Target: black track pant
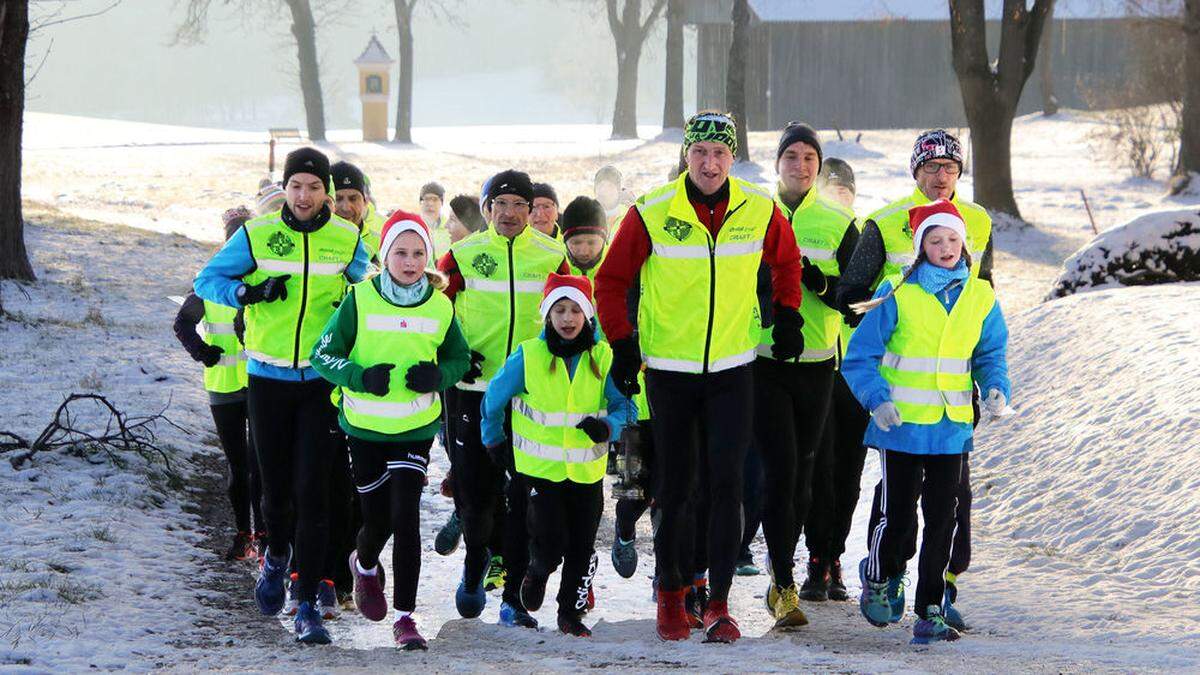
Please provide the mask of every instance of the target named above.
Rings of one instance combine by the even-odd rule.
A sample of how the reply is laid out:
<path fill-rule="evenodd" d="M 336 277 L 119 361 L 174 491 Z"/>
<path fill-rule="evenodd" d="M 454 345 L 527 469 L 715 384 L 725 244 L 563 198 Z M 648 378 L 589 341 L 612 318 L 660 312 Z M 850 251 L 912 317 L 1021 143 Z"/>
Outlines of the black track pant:
<path fill-rule="evenodd" d="M 956 505 L 961 473 L 962 455 L 918 455 L 882 449 L 880 456 L 882 478 L 879 489 L 882 512 L 872 515 L 868 531 L 868 552 L 867 578 L 873 581 L 883 581 L 903 572 L 912 553 L 909 544 L 910 533 L 916 528 L 918 498 L 924 525 L 918 565 L 918 577 L 914 608 L 922 618 L 928 605 L 941 605 L 945 588 L 944 575 L 949 563 L 951 544 L 954 534 Z"/>
<path fill-rule="evenodd" d="M 380 553 L 389 538 L 393 538 L 392 569 L 389 575 L 393 584 L 393 607 L 399 611 L 415 611 L 421 564 L 420 520 L 420 500 L 424 485 L 432 440 L 392 443 L 376 442 L 350 437 L 349 443 L 354 469 L 354 483 L 362 509 L 363 521 L 356 538 L 359 563 L 366 570 L 378 563 Z"/>
<path fill-rule="evenodd" d="M 234 515 L 235 525 L 240 532 L 262 531 L 265 527 L 261 510 L 261 485 L 258 468 L 258 462 L 252 438 L 248 433 L 248 408 L 245 400 L 212 405 L 211 410 L 218 437 L 229 467 L 230 475 L 227 491 Z"/>
<path fill-rule="evenodd" d="M 353 578 L 347 564 L 348 555 L 356 547 L 356 534 L 363 523 L 351 467 L 351 457 L 347 445 L 347 437 L 336 421 L 330 431 L 331 467 L 329 486 L 329 540 L 323 577 L 334 582 L 339 594 L 351 593 L 353 589 Z"/>
<path fill-rule="evenodd" d="M 502 467 L 495 464 L 484 447 L 481 438 L 481 404 L 484 393 L 460 390 L 457 394 L 457 404 L 454 456 L 455 490 L 459 500 L 465 546 L 464 577 L 467 588 L 476 588 L 487 569 L 489 547 L 497 526 L 495 512 L 497 499 L 503 499 L 507 506 L 504 514 L 502 551 L 507 575 L 503 596 L 505 602 L 520 608 L 519 588 L 529 562 L 529 547 L 527 526 L 528 486 L 526 478 L 514 472 L 511 466 Z M 506 421 L 507 445 L 511 440 L 510 426 Z M 511 447 L 506 447 L 503 454 L 511 460 Z"/>
<path fill-rule="evenodd" d="M 329 443 L 332 418 L 336 413 L 330 402 L 331 385 L 322 379 L 300 382 L 281 381 L 252 375 L 249 379 L 248 398 L 250 424 L 258 454 L 263 494 L 263 513 L 267 527 L 269 554 L 276 558 L 285 557 L 294 532 L 293 560 L 298 576 L 300 601 L 315 602 L 316 590 L 323 571 L 328 540 L 328 490 L 332 463 Z"/>
<path fill-rule="evenodd" d="M 833 360 L 819 363 L 790 363 L 760 358 L 755 361 L 755 427 L 757 444 L 762 455 L 766 478 L 763 528 L 776 584 L 783 588 L 794 583 L 793 570 L 795 550 L 811 503 L 813 464 L 829 407 L 834 369 Z"/>
<path fill-rule="evenodd" d="M 644 474 L 643 491 L 644 499 L 618 499 L 615 508 L 615 524 L 616 536 L 626 541 L 632 541 L 636 536 L 636 523 L 647 510 L 656 491 L 654 448 L 652 425 L 649 419 L 637 422 L 641 435 L 641 460 Z"/>
<path fill-rule="evenodd" d="M 563 568 L 557 599 L 559 615 L 579 616 L 585 611 L 588 595 L 596 571 L 593 558 L 596 535 L 603 509 L 603 482 L 580 484 L 569 481 L 553 482 L 538 478 L 526 477 L 530 487 L 530 530 L 533 554 L 529 567 L 529 575 L 541 578 L 548 577 L 557 567 L 561 559 Z M 505 586 L 520 584 L 518 579 L 510 577 Z"/>
<path fill-rule="evenodd" d="M 813 482 L 813 498 L 805 530 L 806 545 L 810 556 L 828 561 L 837 560 L 843 554 L 860 494 L 860 483 L 866 455 L 863 439 L 870 416 L 855 399 L 843 377 L 839 373 L 834 376 L 832 403 L 815 464 Z"/>
<path fill-rule="evenodd" d="M 732 580 L 734 563 L 742 533 L 742 473 L 745 455 L 752 438 L 754 379 L 751 367 L 747 365 L 715 373 L 689 374 L 649 369 L 646 373 L 647 392 L 653 421 L 657 463 L 656 470 L 660 483 L 656 500 L 660 502 L 661 519 L 655 535 L 655 551 L 660 573 L 660 589 L 668 591 L 679 590 L 692 580 L 686 578 L 690 550 L 689 523 L 693 522 L 698 483 L 702 468 L 707 468 L 709 479 L 706 502 L 710 512 L 707 521 L 707 560 L 710 571 L 711 598 L 726 602 Z"/>
<path fill-rule="evenodd" d="M 745 461 L 743 479 L 743 532 L 739 550 L 739 562 L 744 557 L 748 559 L 752 558 L 749 548 L 761 526 L 763 506 L 765 500 L 764 471 L 761 455 L 755 443 L 751 443 Z"/>

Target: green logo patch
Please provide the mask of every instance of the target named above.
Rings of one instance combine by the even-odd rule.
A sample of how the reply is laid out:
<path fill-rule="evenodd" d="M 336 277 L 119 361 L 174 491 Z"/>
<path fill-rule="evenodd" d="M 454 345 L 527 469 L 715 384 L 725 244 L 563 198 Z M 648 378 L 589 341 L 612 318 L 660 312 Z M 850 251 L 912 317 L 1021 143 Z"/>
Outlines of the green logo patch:
<path fill-rule="evenodd" d="M 692 224 L 672 218 L 669 218 L 664 226 L 664 230 L 670 235 L 682 243 L 690 234 L 693 228 Z"/>
<path fill-rule="evenodd" d="M 498 266 L 497 261 L 489 254 L 485 252 L 475 256 L 471 263 L 472 267 L 479 273 L 485 277 L 489 277 L 494 273 Z"/>
<path fill-rule="evenodd" d="M 281 231 L 277 231 L 268 238 L 267 245 L 270 251 L 277 255 L 282 257 L 287 256 L 293 252 L 295 248 L 295 243 L 288 235 Z"/>

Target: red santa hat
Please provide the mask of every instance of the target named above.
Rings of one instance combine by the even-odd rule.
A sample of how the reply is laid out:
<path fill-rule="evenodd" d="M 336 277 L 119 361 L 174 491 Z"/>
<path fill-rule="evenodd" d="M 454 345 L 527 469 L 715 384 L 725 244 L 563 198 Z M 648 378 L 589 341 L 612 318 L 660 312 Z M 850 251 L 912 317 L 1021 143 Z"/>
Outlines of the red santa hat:
<path fill-rule="evenodd" d="M 592 300 L 592 285 L 587 277 L 580 275 L 568 275 L 551 273 L 547 279 L 544 288 L 544 296 L 540 306 L 541 315 L 544 320 L 548 314 L 552 306 L 559 300 L 564 298 L 572 300 L 578 305 L 589 320 L 594 317 L 595 312 Z"/>
<path fill-rule="evenodd" d="M 960 213 L 953 203 L 945 199 L 940 199 L 928 204 L 916 206 L 909 209 L 909 223 L 913 233 L 914 256 L 919 257 L 922 249 L 923 237 L 928 230 L 934 227 L 945 227 L 958 233 L 963 242 L 964 250 L 968 249 L 965 223 Z"/>
<path fill-rule="evenodd" d="M 429 266 L 434 265 L 434 249 L 431 237 L 427 226 L 419 215 L 399 210 L 395 210 L 382 228 L 382 238 L 380 250 L 380 259 L 385 259 L 390 248 L 401 233 L 408 232 L 414 232 L 420 236 L 425 246 Z"/>

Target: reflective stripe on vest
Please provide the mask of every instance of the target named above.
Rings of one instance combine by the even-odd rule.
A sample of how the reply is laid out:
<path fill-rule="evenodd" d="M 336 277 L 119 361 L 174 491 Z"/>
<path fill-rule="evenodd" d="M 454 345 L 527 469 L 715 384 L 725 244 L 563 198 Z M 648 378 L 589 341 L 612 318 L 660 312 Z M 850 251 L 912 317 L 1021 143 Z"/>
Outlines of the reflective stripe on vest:
<path fill-rule="evenodd" d="M 205 333 L 204 340 L 206 344 L 221 348 L 224 352 L 215 365 L 204 369 L 204 382 L 206 391 L 213 393 L 232 393 L 246 388 L 248 380 L 246 365 L 246 355 L 235 331 L 234 323 L 238 309 L 210 302 L 204 300 L 204 317 L 203 326 Z"/>
<path fill-rule="evenodd" d="M 250 285 L 261 283 L 269 278 L 290 275 L 285 284 L 288 297 L 271 302 L 248 305 L 244 310 L 246 351 L 251 358 L 270 365 L 287 368 L 304 368 L 309 366 L 308 358 L 325 325 L 346 293 L 347 283 L 343 275 L 346 268 L 352 261 L 359 242 L 358 227 L 334 215 L 318 230 L 306 233 L 293 230 L 282 221 L 280 212 L 273 212 L 248 221 L 245 226 L 255 269 L 243 277 L 243 282 Z"/>
<path fill-rule="evenodd" d="M 539 309 L 546 277 L 559 269 L 566 257 L 562 243 L 528 226 L 511 241 L 491 228 L 475 233 L 450 247 L 465 286 L 454 298 L 455 313 L 470 348 L 484 356 L 481 375 L 474 384 L 458 383 L 457 388 L 470 391 L 483 391 L 515 347 L 523 341 L 537 337 L 543 325 Z"/>
<path fill-rule="evenodd" d="M 357 315 L 356 334 L 349 358 L 354 363 L 368 367 L 380 363 L 388 363 L 396 365 L 390 372 L 389 389 L 387 395 L 379 396 L 342 387 L 341 408 L 345 419 L 351 426 L 384 434 L 398 434 L 423 427 L 437 420 L 441 414 L 440 397 L 435 393 L 417 393 L 406 387 L 406 373 L 411 366 L 424 361 L 437 362 L 437 350 L 444 340 L 454 316 L 452 304 L 444 294 L 435 289 L 425 302 L 411 307 L 394 306 L 381 296 L 373 279 L 355 285 L 352 290 Z"/>
<path fill-rule="evenodd" d="M 880 373 L 890 386 L 891 397 L 904 421 L 919 424 L 936 424 L 946 417 L 958 423 L 971 423 L 973 418 L 972 399 L 974 385 L 970 359 L 981 335 L 983 322 L 995 303 L 995 296 L 990 284 L 970 277 L 949 313 L 937 297 L 928 293 L 915 282 L 902 284 L 900 275 L 887 279 L 896 287 L 897 323 L 880 364 Z"/>
<path fill-rule="evenodd" d="M 913 206 L 931 203 L 918 186 L 911 195 L 891 203 L 873 213 L 868 219 L 876 223 L 881 235 L 885 249 L 885 263 L 873 286 L 875 289 L 883 279 L 902 272 L 902 268 L 912 265 L 915 260 L 914 248 L 907 210 Z M 991 218 L 981 206 L 956 196 L 951 200 L 963 217 L 967 232 L 966 249 L 974 256 L 970 274 L 977 278 L 979 271 L 979 262 L 991 237 Z"/>
<path fill-rule="evenodd" d="M 590 351 L 579 355 L 573 378 L 569 375 L 568 368 L 563 360 L 552 355 L 543 339 L 535 338 L 520 345 L 524 361 L 525 392 L 513 400 L 512 417 L 513 449 L 515 469 L 522 474 L 556 482 L 566 480 L 589 485 L 602 480 L 606 469 L 607 442 L 595 443 L 577 426 L 585 417 L 602 417 L 605 403 L 604 386 L 612 358 L 608 343 L 597 343 Z M 600 378 L 592 372 L 593 359 Z"/>
<path fill-rule="evenodd" d="M 651 252 L 642 267 L 638 325 L 641 347 L 648 367 L 686 373 L 720 372 L 752 362 L 759 333 L 757 298 L 753 292 L 762 255 L 763 241 L 775 206 L 768 195 L 758 187 L 736 178 L 729 178 L 729 199 L 726 216 L 715 240 L 700 221 L 686 194 L 686 174 L 644 195 L 636 204 L 651 241 Z"/>
<path fill-rule="evenodd" d="M 814 185 L 793 212 L 780 200 L 775 201 L 783 213 L 789 217 L 795 238 L 803 256 L 807 257 L 810 264 L 828 277 L 835 277 L 841 274 L 836 255 L 847 230 L 854 222 L 854 214 L 820 195 L 818 188 Z M 844 321 L 841 313 L 827 305 L 816 293 L 805 287 L 802 291 L 800 313 L 803 319 L 802 333 L 805 349 L 795 361 L 804 362 L 822 362 L 836 357 L 838 336 Z M 772 327 L 761 327 L 757 355 L 773 359 L 772 350 L 773 340 Z"/>

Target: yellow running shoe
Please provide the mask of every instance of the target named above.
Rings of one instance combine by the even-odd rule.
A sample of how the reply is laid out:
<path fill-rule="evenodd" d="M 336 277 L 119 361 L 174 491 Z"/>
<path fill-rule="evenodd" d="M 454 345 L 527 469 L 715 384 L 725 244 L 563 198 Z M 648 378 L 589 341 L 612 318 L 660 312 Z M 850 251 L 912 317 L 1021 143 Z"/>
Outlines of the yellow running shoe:
<path fill-rule="evenodd" d="M 778 589 L 778 595 L 773 612 L 776 621 L 774 625 L 775 629 L 786 629 L 800 627 L 808 624 L 807 616 L 799 609 L 799 598 L 797 589 L 794 583 L 786 587 Z"/>

